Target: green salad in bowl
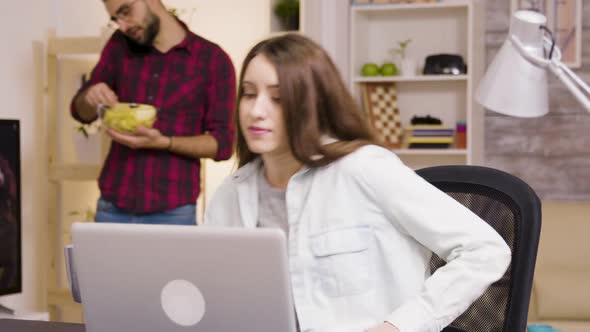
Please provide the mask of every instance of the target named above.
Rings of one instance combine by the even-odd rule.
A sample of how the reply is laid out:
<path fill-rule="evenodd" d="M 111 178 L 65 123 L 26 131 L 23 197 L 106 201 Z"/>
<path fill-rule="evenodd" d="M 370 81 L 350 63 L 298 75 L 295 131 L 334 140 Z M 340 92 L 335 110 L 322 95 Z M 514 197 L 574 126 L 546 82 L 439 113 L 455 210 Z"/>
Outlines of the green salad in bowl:
<path fill-rule="evenodd" d="M 129 103 L 118 103 L 112 106 L 100 105 L 98 109 L 98 114 L 102 121 L 103 125 L 107 127 L 123 133 L 131 133 L 135 132 L 138 126 L 152 128 L 157 116 L 157 111 L 155 107 L 147 104 Z"/>

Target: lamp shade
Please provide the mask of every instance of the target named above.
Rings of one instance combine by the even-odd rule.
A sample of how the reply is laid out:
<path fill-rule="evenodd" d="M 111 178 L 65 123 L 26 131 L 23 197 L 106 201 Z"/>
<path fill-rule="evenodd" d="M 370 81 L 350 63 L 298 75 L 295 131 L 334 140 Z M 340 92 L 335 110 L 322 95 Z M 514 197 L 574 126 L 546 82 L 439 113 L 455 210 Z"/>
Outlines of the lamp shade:
<path fill-rule="evenodd" d="M 509 36 L 488 68 L 477 89 L 475 95 L 476 101 L 486 108 L 499 113 L 517 117 L 538 117 L 546 114 L 549 108 L 548 101 L 547 72 L 546 68 L 535 64 L 525 58 L 523 52 L 538 57 L 543 57 L 543 33 L 541 26 L 546 25 L 546 18 L 542 14 L 531 11 L 517 11 L 512 16 Z M 517 39 L 521 45 L 520 50 L 513 39 Z"/>

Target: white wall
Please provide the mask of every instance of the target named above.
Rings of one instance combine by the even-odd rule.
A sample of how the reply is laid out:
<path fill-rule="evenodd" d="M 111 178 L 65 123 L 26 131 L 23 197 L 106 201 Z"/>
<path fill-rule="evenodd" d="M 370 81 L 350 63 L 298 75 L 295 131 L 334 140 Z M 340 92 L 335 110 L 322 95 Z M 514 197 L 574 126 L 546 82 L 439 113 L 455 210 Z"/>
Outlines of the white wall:
<path fill-rule="evenodd" d="M 230 56 L 237 70 L 239 70 L 243 58 L 254 43 L 268 35 L 270 28 L 270 0 L 250 0 L 246 1 L 234 0 L 164 0 L 167 5 L 179 8 L 193 8 L 194 12 L 190 19 L 189 27 L 194 32 L 219 44 Z M 181 15 L 181 18 L 188 20 L 190 14 Z"/>
<path fill-rule="evenodd" d="M 18 1 L 0 1 L 0 10 L 3 14 L 0 24 L 0 38 L 4 46 L 0 56 L 0 89 L 2 96 L 2 106 L 0 110 L 0 118 L 20 119 L 21 125 L 22 220 L 23 274 L 23 294 L 0 298 L 0 303 L 20 310 L 27 309 L 38 309 L 41 286 L 39 280 L 42 274 L 39 261 L 35 259 L 40 253 L 43 234 L 39 231 L 43 225 L 45 212 L 43 186 L 38 185 L 44 181 L 45 171 L 45 161 L 40 153 L 43 139 L 39 114 L 35 108 L 35 90 L 37 81 L 33 57 L 32 41 L 44 39 L 47 29 L 52 23 L 49 0 L 22 0 Z"/>
<path fill-rule="evenodd" d="M 100 34 L 101 28 L 109 22 L 109 17 L 106 12 L 102 0 L 50 0 L 52 4 L 52 21 L 55 27 L 57 35 L 65 37 L 87 35 L 96 36 Z"/>
<path fill-rule="evenodd" d="M 331 57 L 341 74 L 343 79 L 347 82 L 349 72 L 348 68 L 349 56 L 349 40 L 348 36 L 349 24 L 349 1 L 335 0 L 309 0 L 304 2 L 302 7 L 303 11 L 303 30 L 306 35 L 312 38 L 321 45 Z"/>

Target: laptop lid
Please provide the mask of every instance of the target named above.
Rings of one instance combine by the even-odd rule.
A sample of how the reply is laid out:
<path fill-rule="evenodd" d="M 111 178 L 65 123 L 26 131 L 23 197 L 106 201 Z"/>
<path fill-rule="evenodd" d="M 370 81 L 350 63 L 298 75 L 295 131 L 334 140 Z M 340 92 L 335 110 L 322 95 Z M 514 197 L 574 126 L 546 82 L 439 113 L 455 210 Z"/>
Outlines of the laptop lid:
<path fill-rule="evenodd" d="M 75 223 L 72 227 L 73 251 L 87 332 L 110 332 L 115 331 L 140 332 L 183 331 L 208 332 L 225 331 L 258 332 L 295 331 L 295 319 L 289 277 L 285 234 L 277 229 L 252 229 L 105 223 Z"/>

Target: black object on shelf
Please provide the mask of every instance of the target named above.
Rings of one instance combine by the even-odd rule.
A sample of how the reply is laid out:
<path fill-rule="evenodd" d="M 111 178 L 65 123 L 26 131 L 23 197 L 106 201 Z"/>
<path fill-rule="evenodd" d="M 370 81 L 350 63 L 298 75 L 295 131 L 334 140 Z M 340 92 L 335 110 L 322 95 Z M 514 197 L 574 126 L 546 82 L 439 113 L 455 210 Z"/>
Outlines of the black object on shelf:
<path fill-rule="evenodd" d="M 407 148 L 414 149 L 447 149 L 450 147 L 450 143 L 410 143 Z"/>
<path fill-rule="evenodd" d="M 423 117 L 419 116 L 413 116 L 411 120 L 411 125 L 440 125 L 443 123 L 440 119 L 433 117 L 429 115 L 427 115 Z"/>
<path fill-rule="evenodd" d="M 425 65 L 423 70 L 423 74 L 428 75 L 459 75 L 467 73 L 467 66 L 463 60 L 462 56 L 453 54 L 437 54 L 431 55 L 426 57 Z"/>

